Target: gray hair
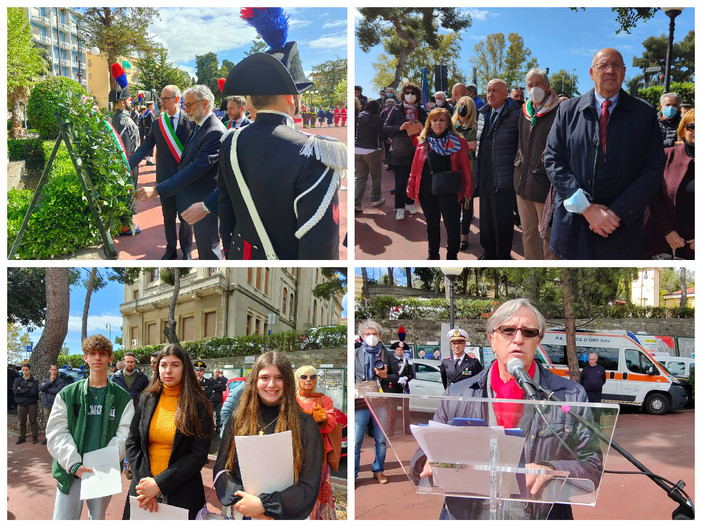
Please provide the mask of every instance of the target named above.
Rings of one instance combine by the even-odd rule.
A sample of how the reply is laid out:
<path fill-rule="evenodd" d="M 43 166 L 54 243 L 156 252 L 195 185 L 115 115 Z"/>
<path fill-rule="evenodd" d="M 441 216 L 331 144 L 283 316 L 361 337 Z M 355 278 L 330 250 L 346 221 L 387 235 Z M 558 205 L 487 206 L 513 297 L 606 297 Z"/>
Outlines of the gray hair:
<path fill-rule="evenodd" d="M 440 96 L 445 99 L 448 97 L 444 91 L 438 91 L 433 95 L 436 97 Z"/>
<path fill-rule="evenodd" d="M 382 339 L 382 329 L 379 323 L 371 319 L 368 319 L 360 323 L 358 330 L 358 334 L 363 338 L 365 332 L 369 329 L 373 329 L 377 331 L 379 339 Z"/>
<path fill-rule="evenodd" d="M 660 101 L 661 107 L 665 98 L 671 98 L 675 99 L 678 105 L 678 106 L 682 104 L 683 100 L 681 96 L 678 93 L 674 92 L 669 92 L 661 95 L 660 99 L 659 103 Z"/>
<path fill-rule="evenodd" d="M 519 298 L 507 301 L 498 308 L 488 320 L 486 327 L 486 334 L 491 334 L 495 332 L 496 328 L 502 325 L 515 316 L 518 311 L 523 307 L 530 309 L 534 314 L 537 320 L 539 334 L 539 338 L 543 337 L 546 323 L 543 315 L 533 305 L 530 301 L 524 298 Z"/>
<path fill-rule="evenodd" d="M 179 97 L 181 96 L 181 92 L 179 88 L 177 86 L 173 85 L 168 85 L 164 87 L 162 91 L 167 90 L 171 92 L 172 96 Z"/>
<path fill-rule="evenodd" d="M 185 98 L 188 94 L 192 93 L 199 100 L 209 100 L 209 109 L 211 112 L 214 107 L 214 96 L 210 88 L 205 85 L 196 85 L 186 89 L 183 93 L 183 98 Z"/>
<path fill-rule="evenodd" d="M 525 82 L 528 82 L 529 78 L 530 78 L 535 75 L 540 75 L 544 81 L 546 83 L 550 85 L 549 79 L 548 76 L 545 71 L 539 68 L 534 68 L 527 72 L 527 73 L 525 77 Z"/>

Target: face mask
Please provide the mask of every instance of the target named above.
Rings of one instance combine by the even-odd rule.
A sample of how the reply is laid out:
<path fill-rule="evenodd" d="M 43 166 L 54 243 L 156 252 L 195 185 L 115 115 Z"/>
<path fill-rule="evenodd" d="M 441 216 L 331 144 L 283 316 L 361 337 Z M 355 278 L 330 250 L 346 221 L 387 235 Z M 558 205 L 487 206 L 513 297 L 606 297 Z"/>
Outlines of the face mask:
<path fill-rule="evenodd" d="M 441 99 L 437 99 L 436 104 L 439 107 L 443 107 L 444 105 L 444 101 Z"/>
<path fill-rule="evenodd" d="M 460 105 L 457 110 L 460 117 L 466 117 L 468 113 L 468 107 L 465 105 Z"/>
<path fill-rule="evenodd" d="M 542 102 L 545 96 L 545 91 L 542 89 L 538 87 L 534 87 L 528 90 L 529 96 L 529 97 L 533 102 L 537 104 Z"/>
<path fill-rule="evenodd" d="M 673 106 L 667 106 L 662 108 L 662 112 L 665 118 L 668 119 L 672 119 L 677 114 L 677 110 L 678 109 Z"/>
<path fill-rule="evenodd" d="M 375 335 L 371 334 L 371 335 L 366 336 L 364 340 L 366 344 L 370 347 L 375 347 L 379 342 L 379 338 Z"/>
<path fill-rule="evenodd" d="M 404 98 L 407 103 L 410 104 L 414 104 L 416 100 L 416 95 L 407 93 Z"/>

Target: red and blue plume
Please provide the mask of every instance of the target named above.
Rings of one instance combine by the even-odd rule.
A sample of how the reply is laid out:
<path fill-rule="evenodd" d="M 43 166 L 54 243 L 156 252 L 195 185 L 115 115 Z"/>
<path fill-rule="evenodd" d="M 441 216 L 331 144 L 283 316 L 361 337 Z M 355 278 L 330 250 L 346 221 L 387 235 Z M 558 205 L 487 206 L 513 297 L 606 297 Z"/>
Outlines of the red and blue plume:
<path fill-rule="evenodd" d="M 400 341 L 405 341 L 406 334 L 405 329 L 403 326 L 400 326 L 397 331 L 398 337 Z"/>
<path fill-rule="evenodd" d="M 284 12 L 282 8 L 262 8 L 242 8 L 240 13 L 243 20 L 253 27 L 268 45 L 273 49 L 280 49 L 286 44 L 288 28 L 288 17 Z"/>
<path fill-rule="evenodd" d="M 112 76 L 118 84 L 120 88 L 124 88 L 128 85 L 126 74 L 122 66 L 118 63 L 115 63 L 110 66 Z"/>

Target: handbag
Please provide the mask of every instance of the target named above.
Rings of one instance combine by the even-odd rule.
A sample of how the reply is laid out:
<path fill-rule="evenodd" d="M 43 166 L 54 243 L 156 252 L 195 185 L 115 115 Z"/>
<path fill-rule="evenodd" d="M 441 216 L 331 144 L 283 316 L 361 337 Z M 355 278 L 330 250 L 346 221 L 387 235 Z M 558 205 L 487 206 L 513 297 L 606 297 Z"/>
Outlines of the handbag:
<path fill-rule="evenodd" d="M 406 132 L 402 131 L 392 137 L 392 141 L 390 147 L 390 151 L 394 158 L 405 158 L 413 156 L 415 148 L 412 141 Z"/>
<path fill-rule="evenodd" d="M 216 482 L 220 475 L 229 471 L 227 470 L 222 470 L 217 473 L 215 477 L 211 488 L 207 495 L 203 508 L 199 510 L 194 520 L 231 520 L 226 515 L 223 508 L 222 514 L 213 513 L 207 508 L 207 503 L 215 486 Z"/>
<path fill-rule="evenodd" d="M 431 189 L 433 195 L 452 194 L 458 194 L 462 183 L 461 172 L 445 171 L 434 172 L 431 166 L 430 155 L 430 151 L 427 149 L 427 161 L 432 176 Z"/>

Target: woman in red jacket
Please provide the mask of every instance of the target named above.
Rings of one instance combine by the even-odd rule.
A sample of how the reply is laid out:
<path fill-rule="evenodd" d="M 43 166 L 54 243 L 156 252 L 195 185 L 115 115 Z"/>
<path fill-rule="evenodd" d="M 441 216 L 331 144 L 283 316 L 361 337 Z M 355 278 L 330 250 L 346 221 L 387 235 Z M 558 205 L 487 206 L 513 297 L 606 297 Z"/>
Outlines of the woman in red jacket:
<path fill-rule="evenodd" d="M 468 143 L 456 133 L 451 120 L 451 115 L 446 109 L 438 108 L 429 113 L 423 130 L 419 136 L 419 142 L 413 160 L 407 190 L 407 196 L 420 202 L 426 221 L 429 248 L 428 259 L 439 260 L 440 234 L 440 221 L 442 216 L 447 234 L 447 259 L 457 259 L 460 242 L 460 204 L 466 195 L 471 196 L 473 191 Z M 448 184 L 437 184 L 441 181 Z"/>

